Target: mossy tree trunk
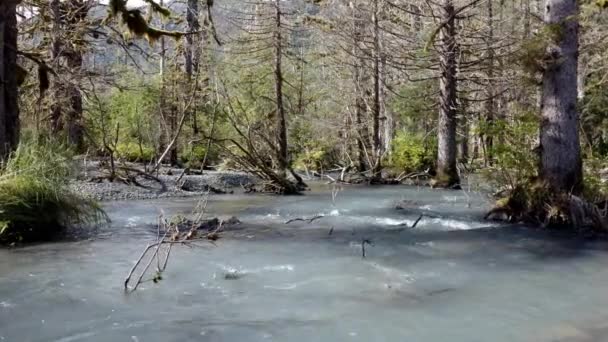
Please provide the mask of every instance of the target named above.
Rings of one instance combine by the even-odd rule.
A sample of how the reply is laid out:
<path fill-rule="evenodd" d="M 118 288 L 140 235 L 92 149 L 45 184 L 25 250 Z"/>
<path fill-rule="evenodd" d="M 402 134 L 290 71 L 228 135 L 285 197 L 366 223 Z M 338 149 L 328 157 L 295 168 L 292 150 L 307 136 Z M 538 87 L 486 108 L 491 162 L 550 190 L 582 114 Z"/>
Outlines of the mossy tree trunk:
<path fill-rule="evenodd" d="M 0 3 L 0 104 L 0 160 L 5 159 L 18 143 L 20 126 L 19 121 L 18 93 L 17 68 L 16 60 L 17 52 L 17 32 L 16 5 L 19 1 L 11 0 L 2 0 Z"/>
<path fill-rule="evenodd" d="M 83 0 L 73 0 L 63 1 L 53 0 L 50 4 L 53 19 L 52 30 L 51 57 L 53 61 L 53 66 L 57 71 L 63 64 L 73 76 L 82 77 L 83 71 L 83 48 L 66 40 L 71 39 L 83 39 L 79 36 L 72 36 L 84 22 L 91 6 Z M 83 101 L 81 92 L 76 82 L 55 77 L 53 84 L 54 102 L 51 106 L 51 129 L 53 133 L 65 132 L 68 143 L 78 151 L 82 151 L 84 147 Z"/>
<path fill-rule="evenodd" d="M 540 167 L 539 174 L 541 179 L 554 190 L 578 193 L 583 188 L 582 165 L 578 131 L 577 88 L 578 42 L 579 26 L 577 17 L 578 13 L 578 0 L 547 0 L 545 4 L 544 20 L 547 25 L 555 25 L 559 32 L 555 41 L 550 44 L 547 50 L 547 57 L 554 62 L 545 69 L 543 77 L 541 108 L 540 143 Z"/>
<path fill-rule="evenodd" d="M 456 165 L 457 149 L 456 129 L 457 125 L 456 113 L 457 109 L 457 61 L 456 57 L 457 51 L 455 17 L 455 9 L 452 0 L 443 0 L 442 9 L 442 19 L 443 25 L 440 32 L 440 105 L 438 125 L 438 152 L 435 185 L 439 187 L 453 187 L 459 183 L 459 178 Z"/>

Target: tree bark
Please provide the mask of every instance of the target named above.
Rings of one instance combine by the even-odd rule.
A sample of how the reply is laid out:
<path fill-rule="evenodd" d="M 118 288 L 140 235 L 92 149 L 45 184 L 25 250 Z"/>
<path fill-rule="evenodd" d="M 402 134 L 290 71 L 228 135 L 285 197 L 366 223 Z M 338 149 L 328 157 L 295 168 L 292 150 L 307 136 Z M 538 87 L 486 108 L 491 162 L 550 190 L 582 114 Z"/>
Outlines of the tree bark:
<path fill-rule="evenodd" d="M 546 25 L 558 25 L 560 33 L 556 39 L 547 50 L 547 56 L 554 62 L 544 70 L 541 105 L 540 144 L 540 166 L 539 175 L 542 180 L 555 190 L 560 191 L 579 193 L 583 188 L 582 167 L 578 129 L 578 115 L 576 107 L 577 93 L 578 35 L 579 31 L 578 18 L 578 0 L 546 0 L 544 18 Z"/>
<path fill-rule="evenodd" d="M 440 107 L 438 125 L 438 152 L 435 185 L 441 187 L 453 187 L 459 183 L 459 178 L 456 165 L 457 146 L 456 133 L 457 119 L 456 121 L 457 98 L 457 64 L 456 55 L 457 49 L 456 40 L 455 11 L 452 0 L 443 0 L 442 11 L 442 21 L 446 23 L 441 29 L 440 36 Z"/>
<path fill-rule="evenodd" d="M 187 13 L 186 17 L 188 25 L 188 32 L 192 32 L 186 36 L 185 61 L 185 70 L 188 77 L 191 78 L 198 69 L 199 57 L 200 56 L 198 43 L 199 39 L 199 33 L 191 33 L 199 31 L 200 27 L 198 18 L 199 16 L 199 9 L 198 0 L 188 0 L 187 5 Z"/>
<path fill-rule="evenodd" d="M 53 17 L 51 51 L 54 68 L 59 69 L 63 62 L 73 77 L 74 81 L 68 82 L 56 76 L 53 83 L 54 102 L 51 106 L 51 132 L 58 133 L 65 129 L 68 143 L 78 151 L 82 151 L 84 146 L 83 105 L 82 95 L 76 81 L 81 75 L 83 67 L 83 53 L 79 48 L 65 44 L 66 36 L 76 32 L 81 22 L 85 20 L 90 6 L 82 0 L 70 0 L 62 2 L 54 0 L 50 3 Z M 64 113 L 63 108 L 67 108 Z"/>
<path fill-rule="evenodd" d="M 372 116 L 372 140 L 373 164 L 371 177 L 374 182 L 382 178 L 381 172 L 382 168 L 381 164 L 382 152 L 382 147 L 380 125 L 381 109 L 381 52 L 379 18 L 379 0 L 374 0 L 373 5 L 373 40 L 374 44 L 373 59 L 373 93 Z"/>
<path fill-rule="evenodd" d="M 280 0 L 275 0 L 275 57 L 274 73 L 275 79 L 276 111 L 277 126 L 276 127 L 276 134 L 278 149 L 277 162 L 280 176 L 284 178 L 286 177 L 286 171 L 288 167 L 287 129 L 285 109 L 283 101 L 283 84 L 282 61 L 282 46 L 281 23 L 281 17 Z"/>
<path fill-rule="evenodd" d="M 354 58 L 353 65 L 353 78 L 355 89 L 355 124 L 357 144 L 357 152 L 358 172 L 364 172 L 368 169 L 366 159 L 367 155 L 365 146 L 368 136 L 368 132 L 363 122 L 367 109 L 364 96 L 365 96 L 364 83 L 367 78 L 363 67 L 364 61 L 361 56 L 360 45 L 362 42 L 363 29 L 359 9 L 355 2 L 351 2 L 352 9 L 353 37 L 353 53 Z"/>
<path fill-rule="evenodd" d="M 18 143 L 20 126 L 19 121 L 18 94 L 18 86 L 16 73 L 17 65 L 16 55 L 17 49 L 17 32 L 16 5 L 18 1 L 10 0 L 2 0 L 0 3 L 0 60 L 2 64 L 0 66 L 0 161 L 8 157 L 11 152 L 15 149 Z"/>
<path fill-rule="evenodd" d="M 493 138 L 493 130 L 496 107 L 495 103 L 494 80 L 495 75 L 494 71 L 495 65 L 494 61 L 495 59 L 493 47 L 494 41 L 494 21 L 493 0 L 488 0 L 487 5 L 487 35 L 486 39 L 487 59 L 486 74 L 488 81 L 486 91 L 487 98 L 485 103 L 486 121 L 486 132 L 484 133 L 485 139 L 484 143 L 486 152 L 484 156 L 484 161 L 486 165 L 491 165 L 493 157 L 493 147 L 494 143 Z"/>

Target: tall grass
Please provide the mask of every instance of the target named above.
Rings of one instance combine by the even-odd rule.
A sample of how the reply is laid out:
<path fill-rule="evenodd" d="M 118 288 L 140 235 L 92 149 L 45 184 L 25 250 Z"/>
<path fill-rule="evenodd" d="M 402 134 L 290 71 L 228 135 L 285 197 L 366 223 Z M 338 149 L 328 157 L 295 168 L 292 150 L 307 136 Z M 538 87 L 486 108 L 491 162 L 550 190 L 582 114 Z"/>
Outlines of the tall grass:
<path fill-rule="evenodd" d="M 71 151 L 64 146 L 50 143 L 42 143 L 26 142 L 21 144 L 0 169 L 0 242 L 6 243 L 36 241 L 49 239 L 66 228 L 73 225 L 83 225 L 101 222 L 106 219 L 105 212 L 93 201 L 82 197 L 69 189 L 68 182 L 74 171 Z"/>

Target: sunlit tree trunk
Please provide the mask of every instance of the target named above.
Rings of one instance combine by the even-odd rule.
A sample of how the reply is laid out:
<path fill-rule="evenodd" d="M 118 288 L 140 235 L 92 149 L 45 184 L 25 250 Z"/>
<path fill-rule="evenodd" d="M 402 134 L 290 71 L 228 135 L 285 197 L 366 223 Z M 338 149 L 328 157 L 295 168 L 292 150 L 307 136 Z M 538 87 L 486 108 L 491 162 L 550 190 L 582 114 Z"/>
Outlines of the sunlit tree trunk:
<path fill-rule="evenodd" d="M 544 20 L 546 25 L 558 25 L 560 32 L 555 42 L 551 44 L 547 50 L 547 56 L 554 62 L 545 69 L 543 79 L 541 106 L 540 145 L 540 167 L 539 174 L 542 180 L 556 190 L 576 193 L 582 190 L 583 185 L 582 174 L 582 164 L 578 131 L 577 92 L 578 35 L 579 31 L 578 18 L 578 0 L 547 0 L 545 4 Z"/>
<path fill-rule="evenodd" d="M 18 89 L 16 71 L 17 31 L 16 8 L 17 1 L 11 0 L 2 0 L 0 3 L 0 60 L 2 64 L 0 66 L 0 160 L 5 159 L 12 150 L 16 147 L 19 137 L 19 126 Z"/>
<path fill-rule="evenodd" d="M 456 133 L 457 119 L 456 121 L 457 98 L 457 64 L 456 55 L 457 49 L 456 40 L 455 11 L 452 0 L 443 0 L 442 9 L 442 21 L 445 23 L 441 29 L 440 36 L 440 107 L 438 125 L 438 152 L 435 185 L 442 187 L 451 187 L 459 183 L 459 178 L 456 163 L 457 146 Z"/>

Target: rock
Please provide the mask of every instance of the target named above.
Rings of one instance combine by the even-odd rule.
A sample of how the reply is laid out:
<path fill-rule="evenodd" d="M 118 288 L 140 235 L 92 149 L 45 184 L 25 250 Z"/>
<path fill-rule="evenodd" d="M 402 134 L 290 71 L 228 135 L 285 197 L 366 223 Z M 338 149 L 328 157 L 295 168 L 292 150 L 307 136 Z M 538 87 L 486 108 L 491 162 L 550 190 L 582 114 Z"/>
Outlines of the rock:
<path fill-rule="evenodd" d="M 236 271 L 232 271 L 224 274 L 224 279 L 229 280 L 237 280 L 243 277 L 246 274 Z"/>

